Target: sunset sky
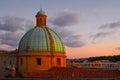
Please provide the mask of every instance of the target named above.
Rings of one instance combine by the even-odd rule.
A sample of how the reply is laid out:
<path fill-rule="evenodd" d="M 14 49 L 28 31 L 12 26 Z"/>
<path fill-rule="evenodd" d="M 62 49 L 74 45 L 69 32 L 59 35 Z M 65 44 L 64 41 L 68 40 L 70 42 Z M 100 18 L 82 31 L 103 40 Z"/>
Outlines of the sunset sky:
<path fill-rule="evenodd" d="M 32 28 L 36 25 L 36 21 L 35 16 L 38 11 L 42 8 L 45 12 L 47 16 L 47 23 L 48 27 L 52 29 L 59 34 L 63 41 L 65 45 L 66 49 L 67 58 L 81 58 L 97 56 L 101 56 L 118 55 L 120 54 L 120 4 L 120 0 L 0 0 L 0 49 L 3 50 L 13 50 L 19 47 L 18 46 L 18 45 L 21 38 L 25 33 L 27 31 Z"/>

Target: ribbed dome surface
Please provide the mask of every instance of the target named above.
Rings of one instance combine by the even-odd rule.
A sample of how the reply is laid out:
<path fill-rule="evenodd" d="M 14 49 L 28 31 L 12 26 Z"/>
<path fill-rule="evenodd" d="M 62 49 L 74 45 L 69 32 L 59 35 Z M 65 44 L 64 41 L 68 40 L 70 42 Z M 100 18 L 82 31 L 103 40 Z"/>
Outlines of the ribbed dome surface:
<path fill-rule="evenodd" d="M 39 27 L 35 27 L 33 28 L 26 33 L 22 38 L 19 44 L 19 52 L 23 52 L 38 51 L 52 51 L 51 46 L 51 44 L 50 39 L 51 39 L 49 35 L 49 34 L 50 33 L 52 37 L 54 44 L 54 52 L 65 52 L 64 46 L 59 36 L 52 30 L 48 28 L 47 29 L 45 28 Z M 48 30 L 49 32 L 48 34 Z"/>

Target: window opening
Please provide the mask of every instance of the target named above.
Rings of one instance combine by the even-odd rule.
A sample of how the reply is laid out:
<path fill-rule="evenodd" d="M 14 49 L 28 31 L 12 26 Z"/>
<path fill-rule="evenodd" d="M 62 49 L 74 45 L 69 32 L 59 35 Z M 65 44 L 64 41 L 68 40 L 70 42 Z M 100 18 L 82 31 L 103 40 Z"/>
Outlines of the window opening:
<path fill-rule="evenodd" d="M 41 65 L 41 58 L 37 58 L 37 65 Z"/>
<path fill-rule="evenodd" d="M 20 64 L 23 64 L 23 58 L 20 58 Z"/>
<path fill-rule="evenodd" d="M 57 58 L 57 65 L 61 65 L 61 59 L 59 58 Z"/>

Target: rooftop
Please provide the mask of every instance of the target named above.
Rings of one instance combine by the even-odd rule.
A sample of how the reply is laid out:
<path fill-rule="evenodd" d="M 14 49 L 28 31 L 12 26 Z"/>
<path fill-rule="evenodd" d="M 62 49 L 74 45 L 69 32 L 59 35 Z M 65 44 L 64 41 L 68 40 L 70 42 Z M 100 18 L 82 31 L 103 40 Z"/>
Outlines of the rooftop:
<path fill-rule="evenodd" d="M 29 78 L 120 78 L 120 72 L 116 70 L 112 70 L 98 69 L 87 69 L 83 68 L 69 67 L 64 68 L 66 67 L 55 67 L 49 70 L 50 71 L 40 72 L 28 72 L 23 75 L 24 77 Z"/>

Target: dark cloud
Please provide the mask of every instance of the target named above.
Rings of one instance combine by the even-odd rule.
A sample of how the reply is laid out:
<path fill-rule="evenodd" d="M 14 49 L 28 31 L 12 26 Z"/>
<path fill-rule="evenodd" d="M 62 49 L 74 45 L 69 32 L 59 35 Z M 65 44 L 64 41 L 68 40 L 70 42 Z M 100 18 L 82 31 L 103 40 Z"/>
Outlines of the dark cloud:
<path fill-rule="evenodd" d="M 97 29 L 98 33 L 96 33 L 90 36 L 90 39 L 91 37 L 93 41 L 94 40 L 102 38 L 111 37 L 109 36 L 114 35 L 119 31 L 120 27 L 120 22 L 112 22 L 114 23 L 105 24 L 99 27 L 98 26 L 98 31 Z"/>
<path fill-rule="evenodd" d="M 80 21 L 80 18 L 81 14 L 73 12 L 67 11 L 63 11 L 65 12 L 62 12 L 54 18 L 51 20 L 49 20 L 52 24 L 58 26 L 62 27 L 69 26 L 76 24 Z"/>
<path fill-rule="evenodd" d="M 58 15 L 55 17 L 51 19 L 53 20 L 49 20 L 49 22 L 51 25 L 53 30 L 59 34 L 63 41 L 66 46 L 71 47 L 81 47 L 85 45 L 85 43 L 86 42 L 82 41 L 82 36 L 80 35 L 75 34 L 75 32 L 74 31 L 70 31 L 68 26 L 71 26 L 76 24 L 80 22 L 80 18 L 81 14 L 79 13 L 77 13 L 69 11 L 66 11 L 62 12 Z"/>
<path fill-rule="evenodd" d="M 100 38 L 104 38 L 111 35 L 113 32 L 100 32 L 98 33 L 97 33 L 93 35 L 89 36 L 94 40 Z"/>
<path fill-rule="evenodd" d="M 64 44 L 65 42 L 66 46 L 73 47 L 81 47 L 85 45 L 86 44 L 82 41 L 81 40 L 81 36 L 79 35 L 73 35 L 71 36 L 70 36 L 66 38 L 65 37 Z"/>
<path fill-rule="evenodd" d="M 0 37 L 0 43 L 1 45 L 5 45 L 9 46 L 13 48 L 17 48 L 19 42 L 24 33 L 28 30 L 33 27 L 33 22 L 25 19 L 13 16 L 7 16 L 3 17 L 0 17 L 0 34 L 1 32 Z"/>
<path fill-rule="evenodd" d="M 115 50 L 120 50 L 120 47 L 116 47 L 118 48 L 115 48 Z"/>
<path fill-rule="evenodd" d="M 59 34 L 63 41 L 66 46 L 71 47 L 81 47 L 86 45 L 84 41 L 82 41 L 82 36 L 80 35 L 73 34 L 75 33 L 73 31 L 69 31 L 67 28 L 53 27 L 52 29 Z"/>
<path fill-rule="evenodd" d="M 81 14 L 73 12 L 67 11 L 63 11 L 65 12 L 62 12 L 58 15 L 55 17 L 51 19 L 53 20 L 49 20 L 50 24 L 53 26 L 52 29 L 59 34 L 63 41 L 66 46 L 71 47 L 81 47 L 85 45 L 86 44 L 82 41 L 82 37 L 83 36 L 74 34 L 75 32 L 74 31 L 70 31 L 69 28 L 71 28 L 66 26 L 71 26 L 77 24 L 80 20 L 80 18 Z"/>
<path fill-rule="evenodd" d="M 114 22 L 112 23 L 103 25 L 98 28 L 100 29 L 118 29 L 119 28 L 120 30 L 120 22 Z"/>
<path fill-rule="evenodd" d="M 1 40 L 1 44 L 5 44 L 10 46 L 13 47 L 17 47 L 18 44 L 21 37 L 22 37 L 23 33 L 16 32 L 12 32 L 6 31 L 5 34 L 0 35 Z"/>
<path fill-rule="evenodd" d="M 0 17 L 0 30 L 11 31 L 25 30 L 26 30 L 30 29 L 25 27 L 28 27 L 26 25 L 30 24 L 28 25 L 33 25 L 33 23 L 31 21 L 21 18 L 13 16 L 7 16 L 3 17 Z M 29 27 L 30 27 L 31 26 L 29 26 Z"/>
<path fill-rule="evenodd" d="M 74 32 L 69 30 L 66 28 L 62 28 L 58 26 L 58 27 L 53 26 L 52 29 L 60 35 L 60 37 L 65 38 L 71 35 L 73 35 Z"/>

